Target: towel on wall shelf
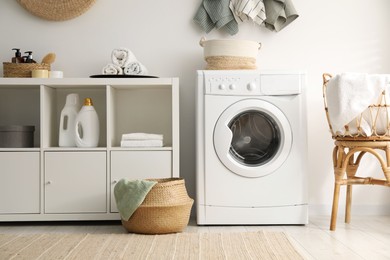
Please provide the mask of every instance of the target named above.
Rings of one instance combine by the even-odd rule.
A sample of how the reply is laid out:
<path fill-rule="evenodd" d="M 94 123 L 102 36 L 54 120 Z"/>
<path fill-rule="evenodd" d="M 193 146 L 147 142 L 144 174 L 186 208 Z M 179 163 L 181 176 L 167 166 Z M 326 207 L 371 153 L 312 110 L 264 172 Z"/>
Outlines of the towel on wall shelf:
<path fill-rule="evenodd" d="M 229 6 L 237 22 L 243 22 L 250 19 L 254 21 L 255 23 L 259 25 L 263 24 L 264 20 L 266 19 L 266 15 L 265 8 L 263 0 L 230 0 L 230 2 Z"/>
<path fill-rule="evenodd" d="M 122 219 L 128 221 L 132 215 L 136 210 L 142 203 L 149 192 L 157 182 L 156 181 L 138 180 L 134 180 L 130 181 L 125 179 L 120 179 L 114 188 L 114 195 L 117 207 Z"/>
<path fill-rule="evenodd" d="M 271 30 L 278 32 L 284 28 L 297 18 L 300 17 L 299 16 L 291 0 L 264 0 L 265 9 L 266 13 L 266 18 L 264 22 L 266 27 Z"/>
<path fill-rule="evenodd" d="M 355 120 L 359 120 L 358 116 L 366 110 L 369 105 L 375 104 L 383 91 L 388 86 L 390 75 L 388 74 L 377 74 L 355 73 L 342 73 L 331 78 L 328 82 L 326 92 L 328 107 L 329 118 L 335 133 L 344 133 L 344 126 L 353 124 Z M 368 122 L 362 117 L 363 127 L 367 128 Z M 364 131 L 367 135 L 371 134 L 370 129 Z"/>
<path fill-rule="evenodd" d="M 238 24 L 234 17 L 232 12 L 229 7 L 230 0 L 202 0 L 201 4 L 196 13 L 193 19 L 204 31 L 208 33 L 214 28 L 220 29 L 221 28 L 225 29 L 230 35 L 235 35 L 238 31 Z"/>
<path fill-rule="evenodd" d="M 145 66 L 139 62 L 137 61 L 131 61 L 133 62 L 129 62 L 124 68 L 123 66 L 123 73 L 126 75 L 147 75 L 148 73 L 148 72 Z"/>
<path fill-rule="evenodd" d="M 114 64 L 122 68 L 128 65 L 130 62 L 137 61 L 136 57 L 135 56 L 129 49 L 121 47 L 122 48 L 117 48 L 113 50 L 111 56 L 113 64 Z"/>
<path fill-rule="evenodd" d="M 102 74 L 107 75 L 122 75 L 123 73 L 123 71 L 121 67 L 117 65 L 110 63 L 103 67 L 102 72 Z"/>

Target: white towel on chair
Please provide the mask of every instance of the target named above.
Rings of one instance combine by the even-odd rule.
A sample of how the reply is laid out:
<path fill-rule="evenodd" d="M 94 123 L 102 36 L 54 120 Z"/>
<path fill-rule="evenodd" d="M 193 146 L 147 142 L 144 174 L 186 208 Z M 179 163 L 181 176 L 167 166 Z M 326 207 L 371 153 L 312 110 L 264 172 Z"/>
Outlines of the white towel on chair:
<path fill-rule="evenodd" d="M 110 63 L 111 64 L 107 64 L 102 70 L 102 74 L 107 75 L 122 75 L 123 73 L 123 72 L 122 68 L 117 65 Z"/>
<path fill-rule="evenodd" d="M 144 65 L 137 61 L 131 61 L 133 62 L 129 62 L 123 69 L 124 74 L 127 75 L 147 75 L 148 73 L 148 72 Z"/>
<path fill-rule="evenodd" d="M 329 118 L 335 133 L 344 133 L 345 131 L 344 126 L 347 125 L 364 111 L 365 111 L 370 104 L 375 104 L 382 92 L 387 86 L 389 81 L 390 75 L 386 74 L 381 75 L 377 74 L 349 73 L 344 73 L 335 76 L 330 79 L 327 84 L 326 93 L 328 105 Z M 371 133 L 365 133 L 369 135 Z"/>
<path fill-rule="evenodd" d="M 121 47 L 123 48 L 118 48 L 113 50 L 111 56 L 113 64 L 117 65 L 123 68 L 131 62 L 137 60 L 135 56 L 129 49 L 125 48 Z"/>

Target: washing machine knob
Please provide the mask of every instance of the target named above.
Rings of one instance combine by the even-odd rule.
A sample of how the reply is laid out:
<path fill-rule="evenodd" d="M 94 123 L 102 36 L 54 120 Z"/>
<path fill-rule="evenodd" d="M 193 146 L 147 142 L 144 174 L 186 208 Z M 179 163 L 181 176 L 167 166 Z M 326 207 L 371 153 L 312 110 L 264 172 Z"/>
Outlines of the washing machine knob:
<path fill-rule="evenodd" d="M 221 84 L 217 87 L 221 90 L 225 90 L 226 88 L 227 87 L 223 84 Z"/>
<path fill-rule="evenodd" d="M 254 91 L 256 89 L 256 85 L 255 82 L 252 82 L 247 85 L 247 90 L 250 91 Z"/>
<path fill-rule="evenodd" d="M 230 90 L 235 90 L 236 89 L 236 85 L 234 84 L 230 84 L 229 87 Z"/>

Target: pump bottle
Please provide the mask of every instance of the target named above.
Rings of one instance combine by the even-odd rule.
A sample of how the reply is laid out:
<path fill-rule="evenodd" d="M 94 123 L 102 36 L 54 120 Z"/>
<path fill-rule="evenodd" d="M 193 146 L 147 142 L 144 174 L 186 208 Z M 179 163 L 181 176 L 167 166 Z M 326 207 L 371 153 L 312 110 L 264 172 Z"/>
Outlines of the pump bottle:
<path fill-rule="evenodd" d="M 16 48 L 11 49 L 15 51 L 15 55 L 12 59 L 12 63 L 23 63 L 23 57 L 22 59 L 20 49 Z"/>
<path fill-rule="evenodd" d="M 32 51 L 26 51 L 25 53 L 29 54 L 28 55 L 26 59 L 25 63 L 36 63 L 35 59 L 34 61 L 32 55 Z"/>

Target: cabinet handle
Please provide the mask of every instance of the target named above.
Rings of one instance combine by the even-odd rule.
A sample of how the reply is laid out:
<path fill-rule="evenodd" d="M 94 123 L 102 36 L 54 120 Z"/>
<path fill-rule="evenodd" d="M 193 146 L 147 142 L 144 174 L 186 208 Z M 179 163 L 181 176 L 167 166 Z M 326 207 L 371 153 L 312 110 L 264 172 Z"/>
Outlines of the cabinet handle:
<path fill-rule="evenodd" d="M 46 184 L 48 184 L 48 185 L 53 183 L 51 182 L 53 181 L 47 181 Z"/>

